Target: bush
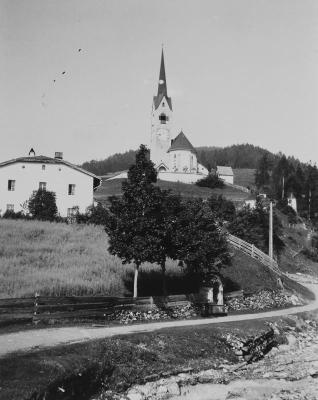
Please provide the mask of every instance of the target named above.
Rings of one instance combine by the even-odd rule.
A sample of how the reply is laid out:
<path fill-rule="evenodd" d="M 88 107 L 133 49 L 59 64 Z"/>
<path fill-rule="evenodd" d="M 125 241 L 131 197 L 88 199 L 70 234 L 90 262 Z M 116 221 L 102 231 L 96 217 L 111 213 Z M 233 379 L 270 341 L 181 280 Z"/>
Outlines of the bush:
<path fill-rule="evenodd" d="M 231 221 L 235 218 L 236 212 L 236 210 L 233 202 L 229 200 L 228 200 L 221 195 L 217 196 L 218 195 L 212 195 L 212 196 L 208 198 L 208 204 L 216 218 L 221 222 L 227 221 L 227 222 Z"/>
<path fill-rule="evenodd" d="M 279 200 L 276 204 L 277 209 L 279 210 L 288 217 L 288 222 L 291 224 L 296 224 L 297 222 L 297 214 L 293 208 L 289 206 L 286 198 L 282 200 Z"/>
<path fill-rule="evenodd" d="M 211 174 L 211 172 L 207 177 L 203 178 L 195 183 L 199 186 L 201 187 L 216 188 L 221 188 L 224 186 L 224 182 L 215 174 Z"/>
<path fill-rule="evenodd" d="M 11 210 L 8 210 L 3 214 L 2 218 L 9 219 L 28 219 L 28 217 L 21 212 L 15 212 Z"/>
<path fill-rule="evenodd" d="M 106 208 L 100 203 L 99 203 L 95 206 L 89 207 L 86 213 L 85 214 L 77 213 L 76 216 L 76 222 L 82 224 L 88 224 L 101 225 L 105 227 L 108 216 L 108 212 Z"/>

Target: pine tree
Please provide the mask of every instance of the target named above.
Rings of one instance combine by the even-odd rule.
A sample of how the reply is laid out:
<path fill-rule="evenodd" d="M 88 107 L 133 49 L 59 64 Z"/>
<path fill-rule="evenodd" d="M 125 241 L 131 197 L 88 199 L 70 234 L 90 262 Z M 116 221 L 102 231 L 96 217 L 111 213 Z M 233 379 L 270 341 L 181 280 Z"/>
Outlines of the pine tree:
<path fill-rule="evenodd" d="M 258 166 L 255 175 L 255 183 L 258 188 L 260 188 L 269 185 L 270 179 L 270 171 L 271 165 L 269 161 L 269 158 L 267 153 L 265 153 L 261 158 L 258 163 Z"/>

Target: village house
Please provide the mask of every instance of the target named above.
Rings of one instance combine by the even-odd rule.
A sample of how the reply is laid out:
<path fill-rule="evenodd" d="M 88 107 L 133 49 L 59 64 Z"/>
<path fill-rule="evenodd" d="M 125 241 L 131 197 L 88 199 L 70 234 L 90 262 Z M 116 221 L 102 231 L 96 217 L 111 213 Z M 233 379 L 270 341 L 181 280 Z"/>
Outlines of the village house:
<path fill-rule="evenodd" d="M 28 156 L 10 160 L 0 163 L 0 215 L 3 215 L 7 210 L 16 212 L 23 211 L 25 202 L 28 201 L 32 194 L 39 189 L 51 191 L 55 193 L 58 212 L 61 217 L 70 217 L 77 211 L 84 213 L 88 207 L 93 204 L 93 191 L 100 185 L 101 181 L 97 176 L 63 159 L 63 153 L 56 152 L 54 158 L 41 155 L 37 157 L 32 149 Z"/>
<path fill-rule="evenodd" d="M 231 184 L 235 183 L 234 182 L 234 174 L 232 168 L 228 166 L 217 166 L 217 170 L 216 172 L 219 178 L 225 182 Z"/>

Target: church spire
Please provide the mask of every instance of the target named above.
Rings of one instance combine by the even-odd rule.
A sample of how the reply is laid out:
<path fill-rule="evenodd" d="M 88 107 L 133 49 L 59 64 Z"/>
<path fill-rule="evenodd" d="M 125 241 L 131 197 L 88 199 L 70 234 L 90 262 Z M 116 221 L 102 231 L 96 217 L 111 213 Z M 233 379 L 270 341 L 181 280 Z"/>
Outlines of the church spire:
<path fill-rule="evenodd" d="M 158 96 L 162 94 L 163 95 L 167 97 L 168 97 L 167 92 L 167 87 L 165 69 L 164 58 L 164 54 L 163 49 L 162 47 L 161 60 L 159 77 L 158 90 Z"/>
<path fill-rule="evenodd" d="M 168 97 L 167 88 L 166 76 L 164 58 L 164 54 L 163 49 L 162 47 L 161 57 L 160 70 L 159 75 L 158 90 L 157 94 L 153 99 L 154 109 L 157 109 L 161 103 L 164 97 L 165 98 L 167 103 L 171 111 L 172 109 L 172 104 L 171 99 L 172 98 Z"/>

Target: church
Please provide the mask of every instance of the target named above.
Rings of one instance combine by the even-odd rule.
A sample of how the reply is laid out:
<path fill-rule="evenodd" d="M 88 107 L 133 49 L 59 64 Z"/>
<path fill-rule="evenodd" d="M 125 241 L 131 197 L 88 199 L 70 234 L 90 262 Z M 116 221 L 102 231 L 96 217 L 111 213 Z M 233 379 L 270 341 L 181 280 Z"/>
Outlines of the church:
<path fill-rule="evenodd" d="M 162 49 L 157 96 L 153 97 L 151 121 L 150 157 L 158 171 L 158 178 L 162 180 L 189 183 L 194 183 L 199 180 L 208 175 L 208 170 L 198 162 L 196 150 L 182 130 L 173 140 L 172 137 L 172 126 L 173 114 L 172 99 L 168 95 L 164 58 L 164 54 Z"/>

